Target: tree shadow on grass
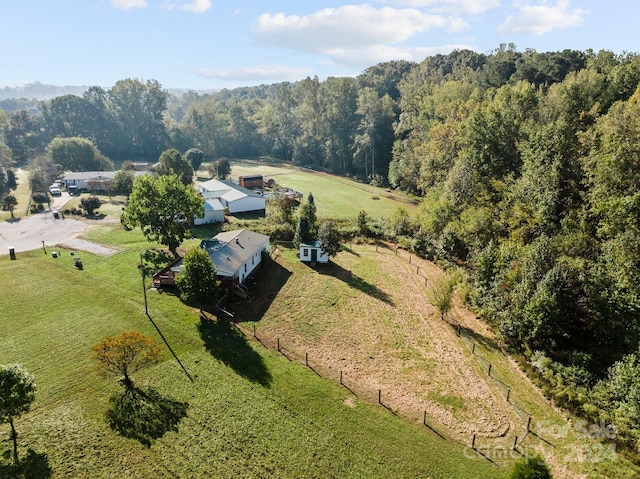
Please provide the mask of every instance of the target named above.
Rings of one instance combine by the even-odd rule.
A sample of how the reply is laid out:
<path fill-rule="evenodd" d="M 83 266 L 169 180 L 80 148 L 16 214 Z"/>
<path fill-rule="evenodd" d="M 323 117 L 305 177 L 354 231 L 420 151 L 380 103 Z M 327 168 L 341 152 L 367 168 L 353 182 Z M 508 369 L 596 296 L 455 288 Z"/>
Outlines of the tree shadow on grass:
<path fill-rule="evenodd" d="M 159 248 L 149 248 L 142 255 L 145 276 L 151 276 L 171 263 L 175 258 L 168 250 Z"/>
<path fill-rule="evenodd" d="M 350 286 L 362 292 L 391 306 L 395 305 L 394 303 L 388 294 L 373 284 L 369 283 L 362 278 L 345 269 L 341 266 L 333 262 L 330 262 L 325 265 L 319 265 L 316 269 L 320 274 L 332 276 L 344 282 Z"/>
<path fill-rule="evenodd" d="M 202 316 L 198 328 L 201 337 L 207 350 L 216 358 L 245 378 L 266 387 L 270 386 L 272 377 L 265 364 L 262 357 L 250 346 L 245 337 L 235 326 L 224 320 L 210 320 Z"/>
<path fill-rule="evenodd" d="M 0 478 L 23 479 L 31 478 L 46 479 L 52 477 L 52 470 L 49 464 L 47 455 L 43 453 L 36 453 L 33 449 L 29 448 L 25 457 L 21 459 L 17 465 L 0 463 Z"/>
<path fill-rule="evenodd" d="M 110 398 L 111 408 L 106 412 L 107 421 L 110 427 L 125 437 L 135 439 L 145 446 L 150 447 L 153 440 L 160 438 L 168 431 L 177 431 L 179 422 L 187 415 L 188 403 L 173 400 L 163 396 L 152 388 L 144 390 L 135 386 L 127 390 L 121 395 L 115 395 Z"/>

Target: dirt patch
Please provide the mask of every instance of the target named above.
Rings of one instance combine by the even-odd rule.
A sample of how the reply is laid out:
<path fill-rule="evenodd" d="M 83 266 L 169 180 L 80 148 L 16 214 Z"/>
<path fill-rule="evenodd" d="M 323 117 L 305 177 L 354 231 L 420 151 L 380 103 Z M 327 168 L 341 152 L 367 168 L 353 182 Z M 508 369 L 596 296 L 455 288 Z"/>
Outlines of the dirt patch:
<path fill-rule="evenodd" d="M 94 254 L 105 257 L 112 255 L 118 252 L 117 250 L 110 248 L 106 247 L 102 245 L 78 238 L 74 238 L 68 240 L 64 242 L 61 246 L 68 248 L 68 249 L 85 251 Z"/>

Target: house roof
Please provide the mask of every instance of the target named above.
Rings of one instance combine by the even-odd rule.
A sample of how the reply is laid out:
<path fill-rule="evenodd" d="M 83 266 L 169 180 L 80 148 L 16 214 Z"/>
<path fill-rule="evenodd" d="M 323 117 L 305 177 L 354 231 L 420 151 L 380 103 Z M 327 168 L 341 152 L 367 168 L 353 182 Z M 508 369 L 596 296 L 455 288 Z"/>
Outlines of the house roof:
<path fill-rule="evenodd" d="M 206 250 L 215 266 L 216 270 L 218 276 L 227 277 L 233 277 L 242 265 L 257 251 L 261 249 L 263 244 L 270 240 L 269 236 L 243 229 L 226 232 L 223 232 L 208 240 L 201 241 L 200 247 Z M 180 272 L 182 268 L 182 260 L 170 269 Z"/>
<path fill-rule="evenodd" d="M 88 171 L 84 172 L 71 172 L 67 174 L 61 179 L 66 181 L 75 180 L 84 180 L 84 181 L 92 179 L 113 179 L 115 175 L 115 171 Z"/>
<path fill-rule="evenodd" d="M 255 197 L 264 198 L 260 194 L 227 180 L 222 180 L 213 179 L 200 183 L 200 190 L 211 194 L 208 196 L 219 198 L 223 198 L 228 203 L 248 197 Z"/>
<path fill-rule="evenodd" d="M 218 198 L 212 198 L 204 201 L 204 208 L 205 212 L 210 211 L 224 211 L 224 207 L 221 203 Z"/>
<path fill-rule="evenodd" d="M 100 180 L 110 179 L 114 179 L 115 175 L 118 171 L 88 171 L 84 172 L 70 172 L 65 175 L 61 180 L 66 181 L 80 180 L 85 181 L 93 179 Z M 144 175 L 149 173 L 146 171 L 134 171 L 134 176 L 139 176 Z"/>

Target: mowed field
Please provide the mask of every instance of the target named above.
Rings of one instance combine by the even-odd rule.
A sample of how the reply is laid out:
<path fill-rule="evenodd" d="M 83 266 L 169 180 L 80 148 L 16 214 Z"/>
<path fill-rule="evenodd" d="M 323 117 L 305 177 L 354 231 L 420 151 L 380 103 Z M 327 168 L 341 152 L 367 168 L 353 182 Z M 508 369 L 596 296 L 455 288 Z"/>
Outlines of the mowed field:
<path fill-rule="evenodd" d="M 403 193 L 392 191 L 368 185 L 349 179 L 289 165 L 276 165 L 250 161 L 241 161 L 237 160 L 231 162 L 232 170 L 231 177 L 236 179 L 240 176 L 261 175 L 265 178 L 273 178 L 278 185 L 291 188 L 303 193 L 305 198 L 312 192 L 317 208 L 318 218 L 347 219 L 354 219 L 362 209 L 371 217 L 378 218 L 390 216 L 400 208 L 404 208 L 409 214 L 415 213 L 418 207 L 416 202 Z"/>

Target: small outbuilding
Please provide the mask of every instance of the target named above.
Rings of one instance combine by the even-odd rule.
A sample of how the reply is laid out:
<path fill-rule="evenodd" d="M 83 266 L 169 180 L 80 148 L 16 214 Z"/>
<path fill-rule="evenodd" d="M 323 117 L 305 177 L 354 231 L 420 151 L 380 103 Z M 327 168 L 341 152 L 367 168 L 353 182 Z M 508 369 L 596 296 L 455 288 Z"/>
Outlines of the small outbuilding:
<path fill-rule="evenodd" d="M 202 225 L 207 224 L 220 223 L 224 222 L 224 207 L 221 203 L 218 198 L 213 198 L 204 200 L 204 217 L 197 217 L 193 220 L 195 225 Z"/>
<path fill-rule="evenodd" d="M 319 241 L 315 241 L 310 243 L 301 243 L 299 247 L 299 255 L 300 261 L 305 262 L 314 262 L 326 264 L 329 260 L 329 255 L 323 249 Z"/>
<path fill-rule="evenodd" d="M 238 181 L 240 186 L 248 189 L 257 188 L 263 188 L 264 184 L 262 175 L 255 175 L 253 176 L 240 176 Z"/>

